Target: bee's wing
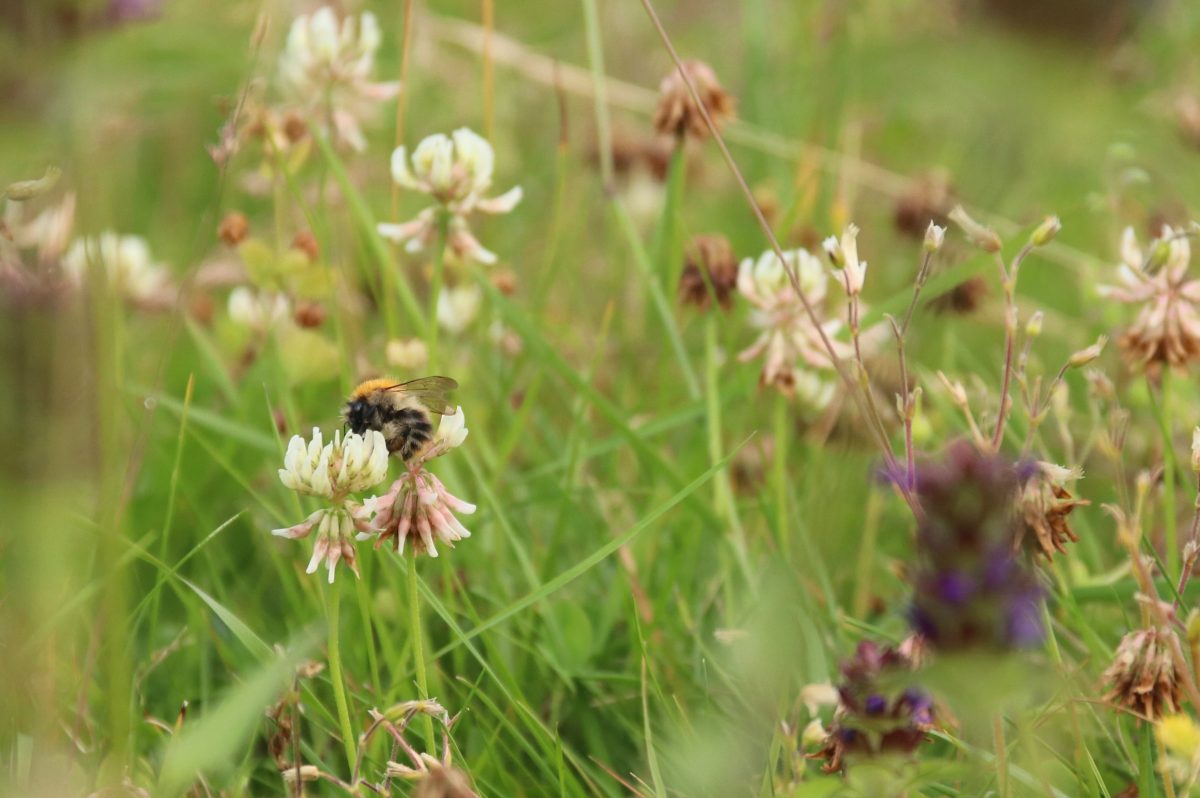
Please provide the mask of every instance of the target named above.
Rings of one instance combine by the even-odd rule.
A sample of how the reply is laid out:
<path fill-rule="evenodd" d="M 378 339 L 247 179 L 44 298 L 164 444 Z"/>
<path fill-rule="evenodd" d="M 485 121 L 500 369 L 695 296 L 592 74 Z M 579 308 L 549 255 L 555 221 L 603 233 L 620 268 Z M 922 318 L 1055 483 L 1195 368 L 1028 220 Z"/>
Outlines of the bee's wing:
<path fill-rule="evenodd" d="M 453 415 L 456 411 L 456 407 L 449 399 L 447 394 L 458 387 L 457 381 L 448 377 L 436 376 L 430 376 L 409 381 L 389 387 L 388 391 L 399 392 L 418 400 L 422 405 L 432 412 L 443 415 Z"/>

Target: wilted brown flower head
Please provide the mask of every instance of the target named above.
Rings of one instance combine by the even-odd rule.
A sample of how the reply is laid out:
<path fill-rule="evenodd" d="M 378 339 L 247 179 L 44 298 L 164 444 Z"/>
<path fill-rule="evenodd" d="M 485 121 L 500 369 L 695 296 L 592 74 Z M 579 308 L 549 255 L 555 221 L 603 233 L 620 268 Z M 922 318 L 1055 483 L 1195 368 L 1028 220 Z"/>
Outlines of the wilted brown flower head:
<path fill-rule="evenodd" d="M 1119 643 L 1113 662 L 1103 675 L 1103 681 L 1110 687 L 1103 699 L 1133 711 L 1151 721 L 1178 711 L 1181 700 L 1181 681 L 1176 669 L 1171 649 L 1178 641 L 1172 629 L 1137 629 L 1126 634 Z"/>
<path fill-rule="evenodd" d="M 222 218 L 217 230 L 219 239 L 228 246 L 236 246 L 246 239 L 249 232 L 249 224 L 246 216 L 242 212 L 232 211 Z"/>
<path fill-rule="evenodd" d="M 1078 541 L 1078 536 L 1070 529 L 1068 517 L 1075 507 L 1088 504 L 1088 500 L 1074 499 L 1062 483 L 1076 475 L 1071 470 L 1040 461 L 1032 474 L 1024 483 L 1017 498 L 1020 521 L 1015 542 L 1015 547 L 1027 546 L 1051 559 L 1055 552 L 1066 553 L 1066 543 Z"/>
<path fill-rule="evenodd" d="M 674 69 L 660 84 L 660 97 L 653 121 L 655 128 L 660 134 L 681 137 L 688 135 L 700 140 L 707 138 L 708 130 L 701 112 L 697 106 L 679 69 Z M 683 67 L 695 88 L 715 126 L 719 127 L 734 116 L 735 99 L 723 89 L 711 67 L 701 61 L 691 60 L 683 62 Z"/>
<path fill-rule="evenodd" d="M 1189 276 L 1190 247 L 1186 231 L 1164 226 L 1159 237 L 1152 241 L 1147 251 L 1141 249 L 1131 228 L 1126 228 L 1121 247 L 1122 264 L 1117 272 L 1121 285 L 1100 287 L 1101 295 L 1123 302 L 1141 306 L 1137 318 L 1120 338 L 1120 346 L 1130 360 L 1147 368 L 1157 368 L 1164 364 L 1181 367 L 1200 358 L 1200 315 L 1196 309 L 1200 299 L 1200 282 Z"/>
<path fill-rule="evenodd" d="M 300 252 L 304 253 L 310 262 L 315 262 L 319 259 L 320 251 L 319 244 L 315 236 L 311 231 L 305 230 L 301 230 L 295 234 L 291 243 L 291 248 Z"/>
<path fill-rule="evenodd" d="M 702 311 L 707 311 L 714 296 L 722 309 L 727 310 L 732 307 L 732 296 L 737 284 L 738 265 L 729 241 L 721 235 L 698 235 L 692 239 L 685 254 L 684 268 L 681 274 L 679 288 L 679 298 L 682 303 L 694 305 Z"/>

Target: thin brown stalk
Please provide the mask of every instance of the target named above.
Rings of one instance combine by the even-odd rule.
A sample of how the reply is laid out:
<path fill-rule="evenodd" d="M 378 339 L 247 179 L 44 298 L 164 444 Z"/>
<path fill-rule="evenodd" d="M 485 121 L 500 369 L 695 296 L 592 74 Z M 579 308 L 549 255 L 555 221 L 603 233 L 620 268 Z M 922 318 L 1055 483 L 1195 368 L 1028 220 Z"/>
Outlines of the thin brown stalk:
<path fill-rule="evenodd" d="M 847 373 L 823 327 L 810 300 L 800 285 L 795 269 L 788 264 L 780 244 L 719 130 L 713 121 L 697 89 L 650 0 L 642 0 L 642 4 L 689 92 L 707 127 L 771 248 L 782 264 L 791 284 L 819 338 L 835 370 L 867 414 L 878 413 L 868 387 L 862 387 Z M 894 474 L 899 467 L 885 435 L 877 441 L 889 470 Z M 920 513 L 919 506 L 906 485 L 897 487 L 916 515 Z"/>

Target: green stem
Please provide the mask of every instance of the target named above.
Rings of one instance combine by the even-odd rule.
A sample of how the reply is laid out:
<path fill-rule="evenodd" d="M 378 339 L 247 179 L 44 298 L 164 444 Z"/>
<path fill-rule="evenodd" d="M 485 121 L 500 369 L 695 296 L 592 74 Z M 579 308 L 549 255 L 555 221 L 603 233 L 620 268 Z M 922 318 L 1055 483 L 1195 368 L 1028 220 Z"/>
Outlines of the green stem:
<path fill-rule="evenodd" d="M 437 362 L 438 334 L 438 321 L 437 316 L 438 304 L 444 281 L 445 259 L 445 248 L 447 244 L 449 219 L 447 212 L 441 211 L 438 216 L 438 227 L 434 253 L 433 268 L 430 287 L 428 324 L 427 329 L 427 341 L 429 352 L 429 363 L 431 370 L 436 370 Z"/>
<path fill-rule="evenodd" d="M 717 307 L 715 301 L 705 317 L 705 383 L 706 415 L 710 464 L 715 465 L 723 460 L 721 426 L 721 408 L 719 388 L 719 365 L 717 361 Z M 753 572 L 748 559 L 745 532 L 738 514 L 728 470 L 724 469 L 714 476 L 714 498 L 717 514 L 728 522 L 733 534 L 733 547 L 744 575 L 750 584 L 754 585 Z"/>
<path fill-rule="evenodd" d="M 340 583 L 335 582 L 324 589 L 325 596 L 328 631 L 328 653 L 330 676 L 334 691 L 339 724 L 349 768 L 353 770 L 356 761 L 355 736 L 352 729 L 343 675 L 339 641 L 340 633 Z"/>
<path fill-rule="evenodd" d="M 1165 366 L 1162 373 L 1161 394 L 1156 402 L 1152 385 L 1147 387 L 1162 436 L 1164 465 L 1163 483 L 1165 539 L 1164 544 L 1169 573 L 1167 578 L 1174 580 L 1178 578 L 1181 566 L 1180 553 L 1177 536 L 1176 499 L 1176 478 L 1178 470 L 1173 444 L 1172 427 L 1170 415 L 1169 380 L 1170 368 Z"/>
<path fill-rule="evenodd" d="M 787 468 L 786 464 L 787 460 L 789 437 L 789 420 L 790 410 L 787 398 L 781 394 L 776 399 L 774 418 L 773 476 L 775 484 L 780 549 L 786 554 L 790 553 L 790 537 L 787 533 L 789 526 L 789 504 Z"/>
<path fill-rule="evenodd" d="M 603 50 L 599 19 L 595 0 L 581 0 L 583 10 L 590 70 L 592 76 L 594 105 L 601 172 L 603 187 L 606 192 L 612 189 L 613 171 L 612 137 L 607 105 L 607 83 L 604 69 Z"/>
<path fill-rule="evenodd" d="M 417 562 L 418 554 L 414 546 L 406 558 L 408 574 L 410 620 L 410 633 L 419 697 L 423 700 L 429 698 L 419 593 L 418 585 Z M 435 751 L 436 741 L 432 719 L 428 714 L 424 714 L 422 723 L 427 752 L 433 755 Z"/>

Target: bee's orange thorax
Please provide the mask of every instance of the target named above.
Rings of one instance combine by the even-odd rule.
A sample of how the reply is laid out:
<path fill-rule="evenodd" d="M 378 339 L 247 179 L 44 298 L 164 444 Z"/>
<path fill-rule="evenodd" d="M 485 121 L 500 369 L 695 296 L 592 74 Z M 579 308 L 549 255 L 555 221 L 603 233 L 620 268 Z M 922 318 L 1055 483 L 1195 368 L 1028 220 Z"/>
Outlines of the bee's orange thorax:
<path fill-rule="evenodd" d="M 350 400 L 360 399 L 376 391 L 389 388 L 398 384 L 398 381 L 393 378 L 386 377 L 364 381 L 355 388 L 350 395 Z"/>

